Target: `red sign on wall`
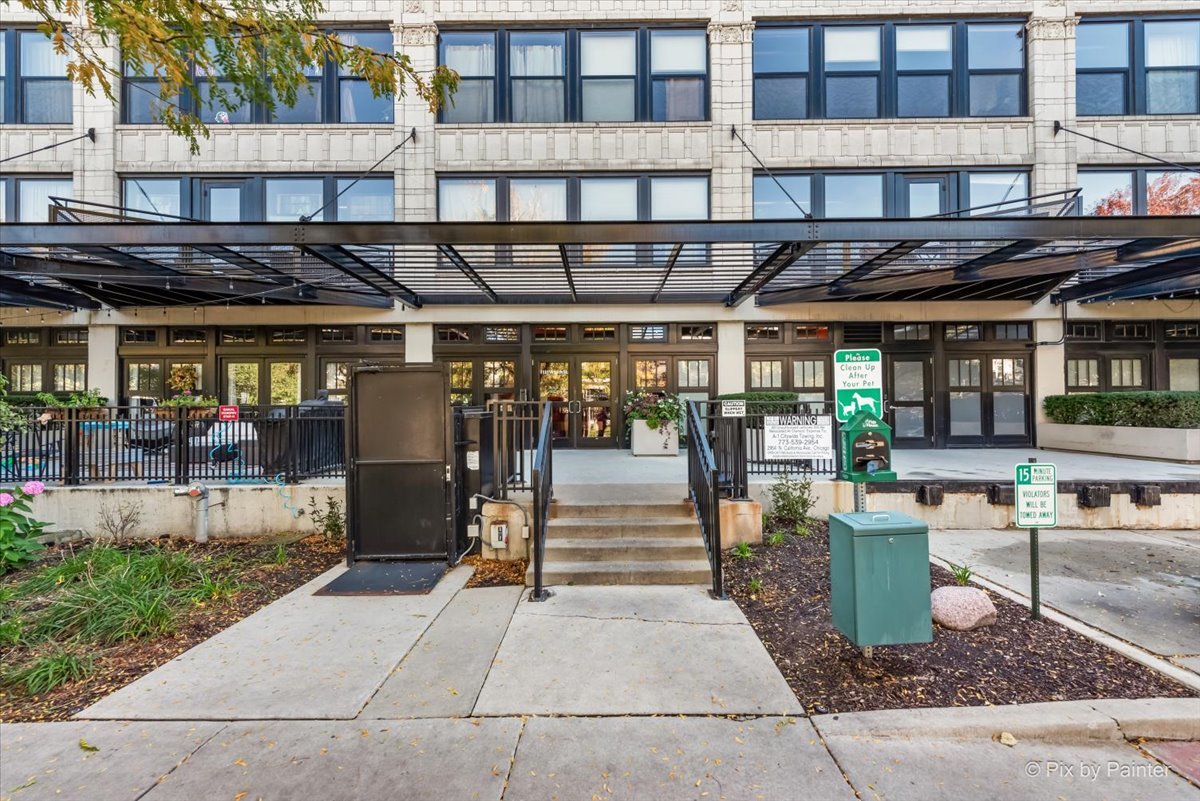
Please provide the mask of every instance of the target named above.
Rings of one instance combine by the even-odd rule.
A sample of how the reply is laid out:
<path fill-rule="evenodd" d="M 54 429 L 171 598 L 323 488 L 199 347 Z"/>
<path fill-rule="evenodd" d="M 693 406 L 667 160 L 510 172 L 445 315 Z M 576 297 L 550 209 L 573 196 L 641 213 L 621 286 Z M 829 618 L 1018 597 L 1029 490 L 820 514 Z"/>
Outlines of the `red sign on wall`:
<path fill-rule="evenodd" d="M 239 406 L 235 405 L 220 405 L 218 408 L 218 420 L 224 422 L 233 422 L 239 420 Z"/>

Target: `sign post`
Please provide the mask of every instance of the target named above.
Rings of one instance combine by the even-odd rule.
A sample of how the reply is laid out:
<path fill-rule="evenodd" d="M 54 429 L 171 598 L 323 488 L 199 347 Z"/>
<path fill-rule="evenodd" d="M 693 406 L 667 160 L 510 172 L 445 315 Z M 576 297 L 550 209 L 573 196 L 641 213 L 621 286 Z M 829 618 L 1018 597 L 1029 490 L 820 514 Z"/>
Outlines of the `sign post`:
<path fill-rule="evenodd" d="M 835 414 L 838 421 L 844 424 L 860 412 L 867 411 L 881 417 L 883 413 L 883 373 L 881 352 L 877 349 L 849 349 L 836 351 L 834 355 L 834 374 Z"/>
<path fill-rule="evenodd" d="M 1029 529 L 1030 536 L 1031 618 L 1035 620 L 1040 619 L 1040 580 L 1038 532 L 1040 528 L 1054 527 L 1057 523 L 1057 489 L 1056 466 L 1052 464 L 1037 463 L 1036 459 L 1030 459 L 1029 463 L 1015 465 L 1015 485 L 1014 500 L 1016 508 L 1016 526 Z"/>

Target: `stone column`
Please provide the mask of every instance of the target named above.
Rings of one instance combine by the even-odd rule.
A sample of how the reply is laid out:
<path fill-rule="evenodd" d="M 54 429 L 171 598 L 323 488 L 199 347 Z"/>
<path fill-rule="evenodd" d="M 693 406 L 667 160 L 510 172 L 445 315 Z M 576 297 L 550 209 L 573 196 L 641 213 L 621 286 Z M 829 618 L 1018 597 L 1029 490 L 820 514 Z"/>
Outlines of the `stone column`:
<path fill-rule="evenodd" d="M 1034 14 L 1026 26 L 1027 35 L 1029 111 L 1033 121 L 1035 165 L 1031 190 L 1033 194 L 1076 188 L 1076 139 L 1068 133 L 1054 134 L 1054 122 L 1058 121 L 1068 127 L 1073 127 L 1075 119 L 1075 32 L 1079 17 L 1067 16 L 1061 0 L 1042 0 L 1035 4 Z"/>
<path fill-rule="evenodd" d="M 437 217 L 434 137 L 436 117 L 420 97 L 411 91 L 397 101 L 397 142 L 415 128 L 416 140 L 405 145 L 398 155 L 395 169 L 396 217 L 397 221 L 434 221 Z M 438 30 L 432 19 L 430 0 L 409 0 L 405 3 L 400 24 L 393 26 L 396 50 L 410 56 L 413 67 L 419 72 L 428 73 L 438 65 L 437 42 Z"/>
<path fill-rule="evenodd" d="M 711 219 L 746 219 L 752 215 L 748 204 L 752 171 L 749 155 L 731 132 L 734 125 L 743 137 L 747 136 L 752 113 L 752 39 L 754 22 L 743 20 L 741 0 L 726 0 L 719 19 L 709 24 L 712 137 L 712 204 Z"/>
<path fill-rule="evenodd" d="M 93 324 L 88 327 L 87 388 L 97 388 L 102 396 L 109 398 L 111 404 L 118 404 L 121 393 L 118 351 L 118 326 Z"/>
<path fill-rule="evenodd" d="M 405 328 L 405 364 L 425 364 L 434 362 L 433 353 L 434 332 L 432 323 L 406 323 Z"/>
<path fill-rule="evenodd" d="M 105 96 L 98 87 L 94 96 L 89 95 L 77 82 L 74 87 L 73 125 L 76 135 L 84 135 L 90 127 L 96 131 L 95 144 L 85 139 L 68 146 L 73 149 L 74 199 L 115 205 L 119 204 L 120 194 L 116 172 L 116 126 L 120 106 Z M 97 54 L 110 66 L 120 69 L 120 55 L 116 47 L 103 45 L 93 33 L 83 30 L 79 35 L 90 38 Z M 113 77 L 113 90 L 117 93 L 121 92 L 121 82 Z"/>
<path fill-rule="evenodd" d="M 744 323 L 738 320 L 717 322 L 717 394 L 737 393 L 745 391 L 745 346 Z"/>

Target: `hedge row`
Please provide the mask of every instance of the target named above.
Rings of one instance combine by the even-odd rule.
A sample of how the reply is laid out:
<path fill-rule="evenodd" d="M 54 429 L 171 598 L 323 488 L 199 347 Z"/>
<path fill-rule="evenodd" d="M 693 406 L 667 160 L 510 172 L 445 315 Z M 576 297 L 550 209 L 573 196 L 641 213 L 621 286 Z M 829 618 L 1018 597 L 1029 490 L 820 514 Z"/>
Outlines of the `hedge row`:
<path fill-rule="evenodd" d="M 1047 396 L 1044 401 L 1044 410 L 1051 421 L 1056 423 L 1137 427 L 1176 428 L 1200 428 L 1200 392 L 1165 392 L 1125 392 L 1087 393 Z"/>

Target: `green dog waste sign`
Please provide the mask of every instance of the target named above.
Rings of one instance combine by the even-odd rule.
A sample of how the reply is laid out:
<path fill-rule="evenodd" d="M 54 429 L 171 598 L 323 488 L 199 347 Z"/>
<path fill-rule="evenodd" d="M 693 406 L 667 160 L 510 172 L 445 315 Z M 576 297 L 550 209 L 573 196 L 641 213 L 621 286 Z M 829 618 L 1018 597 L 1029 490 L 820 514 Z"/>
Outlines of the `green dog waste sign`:
<path fill-rule="evenodd" d="M 1027 528 L 1055 527 L 1057 523 L 1057 489 L 1056 466 L 1048 463 L 1031 463 L 1015 465 L 1015 491 L 1016 527 Z"/>
<path fill-rule="evenodd" d="M 834 361 L 834 384 L 837 421 L 845 423 L 861 411 L 868 411 L 879 417 L 883 417 L 883 374 L 881 352 L 877 349 L 836 350 Z"/>

